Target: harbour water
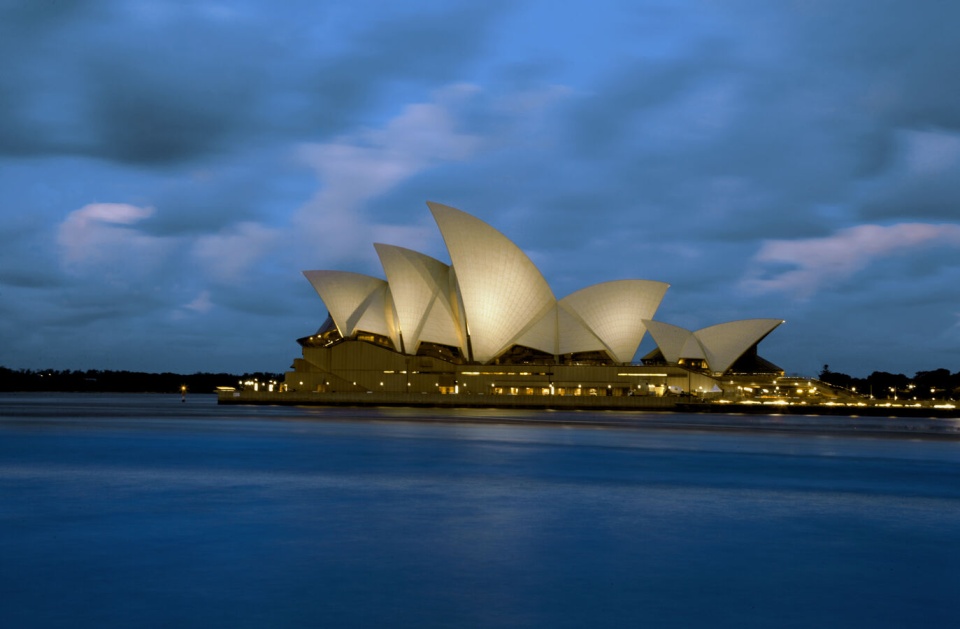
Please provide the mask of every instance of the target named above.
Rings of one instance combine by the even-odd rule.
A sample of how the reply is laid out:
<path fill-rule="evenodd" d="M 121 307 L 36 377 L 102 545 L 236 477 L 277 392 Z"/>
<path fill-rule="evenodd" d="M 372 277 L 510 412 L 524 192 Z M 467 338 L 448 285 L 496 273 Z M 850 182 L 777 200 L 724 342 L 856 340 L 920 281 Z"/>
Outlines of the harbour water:
<path fill-rule="evenodd" d="M 534 425 L 541 412 L 525 411 L 263 407 L 217 406 L 214 396 L 144 395 L 1 395 L 0 402 L 0 627 L 60 627 L 946 627 L 959 625 L 960 441 L 746 430 L 669 429 L 660 415 L 656 429 Z M 528 424 L 463 423 L 477 418 L 528 420 Z"/>

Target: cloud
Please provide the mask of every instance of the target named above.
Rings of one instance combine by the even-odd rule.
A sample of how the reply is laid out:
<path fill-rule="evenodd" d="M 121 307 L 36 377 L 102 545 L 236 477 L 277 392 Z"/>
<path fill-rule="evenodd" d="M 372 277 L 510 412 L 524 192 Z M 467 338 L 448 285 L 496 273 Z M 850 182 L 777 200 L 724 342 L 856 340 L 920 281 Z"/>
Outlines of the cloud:
<path fill-rule="evenodd" d="M 209 312 L 213 309 L 214 305 L 211 299 L 210 291 L 204 290 L 192 301 L 184 305 L 182 309 L 201 314 L 205 314 Z"/>
<path fill-rule="evenodd" d="M 866 219 L 923 218 L 934 220 L 948 220 L 956 218 L 960 204 L 960 132 L 941 130 L 900 130 L 896 134 L 888 166 L 863 184 L 858 214 Z"/>
<path fill-rule="evenodd" d="M 752 261 L 761 268 L 748 274 L 740 283 L 745 289 L 756 292 L 784 292 L 802 299 L 808 298 L 823 287 L 837 284 L 880 259 L 938 246 L 960 248 L 960 224 L 902 223 L 888 226 L 872 225 L 861 225 L 844 229 L 829 237 L 786 241 L 781 240 L 765 241 Z"/>
<path fill-rule="evenodd" d="M 72 4 L 72 9 L 40 10 L 0 7 L 0 53 L 5 59 L 0 77 L 0 155 L 89 155 L 127 164 L 162 166 L 192 162 L 254 144 L 288 141 L 305 137 L 333 137 L 368 119 L 388 91 L 420 92 L 436 84 L 456 81 L 463 66 L 482 52 L 489 27 L 503 13 L 496 2 L 439 8 L 377 7 L 375 20 L 352 9 L 290 1 L 281 12 L 257 2 L 224 9 L 206 3 L 148 4 L 109 1 Z"/>
<path fill-rule="evenodd" d="M 154 214 L 154 208 L 118 203 L 98 203 L 87 205 L 70 213 L 58 227 L 57 236 L 61 263 L 65 270 L 73 274 L 103 276 L 112 281 L 132 281 L 150 274 L 157 270 L 170 250 L 169 244 L 162 239 L 145 235 L 133 226 Z"/>
<path fill-rule="evenodd" d="M 278 242 L 279 234 L 277 230 L 255 223 L 243 222 L 216 234 L 200 236 L 195 239 L 192 246 L 192 255 L 199 263 L 199 271 L 216 282 L 237 283 L 258 262 L 273 251 Z"/>
<path fill-rule="evenodd" d="M 224 71 L 226 66 L 243 64 L 253 38 L 252 24 L 226 24 L 188 6 L 160 21 L 148 11 L 126 11 L 127 3 L 107 2 L 77 3 L 70 11 L 7 11 L 5 32 L 8 57 L 18 61 L 6 66 L 12 71 L 0 73 L 0 94 L 9 95 L 0 122 L 0 154 L 65 155 L 91 155 L 121 162 L 156 164 L 184 160 L 219 149 L 256 106 L 255 87 L 260 84 L 257 71 L 248 67 L 245 72 Z"/>
<path fill-rule="evenodd" d="M 301 159 L 314 169 L 321 184 L 320 191 L 294 216 L 294 225 L 303 237 L 331 258 L 355 256 L 359 247 L 379 239 L 402 237 L 418 241 L 424 237 L 418 228 L 396 226 L 368 226 L 362 216 L 362 210 L 369 201 L 385 194 L 403 182 L 429 169 L 447 162 L 464 160 L 476 154 L 485 144 L 479 136 L 460 130 L 456 114 L 457 103 L 470 98 L 477 89 L 468 85 L 455 85 L 436 92 L 433 101 L 409 105 L 381 128 L 369 129 L 325 143 L 306 144 L 300 150 Z"/>

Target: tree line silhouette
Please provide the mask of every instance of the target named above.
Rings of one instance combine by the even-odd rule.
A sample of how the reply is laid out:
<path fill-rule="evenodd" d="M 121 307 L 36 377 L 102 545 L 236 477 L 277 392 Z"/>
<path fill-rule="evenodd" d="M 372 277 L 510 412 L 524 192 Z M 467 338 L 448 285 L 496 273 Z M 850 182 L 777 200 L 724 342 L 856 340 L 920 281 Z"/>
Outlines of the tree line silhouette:
<path fill-rule="evenodd" d="M 825 364 L 818 377 L 821 381 L 878 399 L 915 399 L 919 400 L 940 399 L 952 399 L 960 397 L 960 371 L 952 374 L 948 369 L 942 368 L 929 371 L 919 371 L 911 378 L 901 373 L 896 374 L 880 371 L 875 371 L 865 378 L 857 378 L 847 374 L 830 370 L 829 365 Z"/>
<path fill-rule="evenodd" d="M 186 374 L 99 370 L 62 370 L 46 369 L 42 370 L 12 369 L 0 367 L 0 392 L 107 392 L 180 393 L 182 387 L 186 386 L 189 393 L 211 393 L 218 387 L 239 387 L 240 381 L 257 380 L 261 382 L 282 381 L 283 374 L 263 372 L 238 374 L 220 373 L 202 373 Z"/>

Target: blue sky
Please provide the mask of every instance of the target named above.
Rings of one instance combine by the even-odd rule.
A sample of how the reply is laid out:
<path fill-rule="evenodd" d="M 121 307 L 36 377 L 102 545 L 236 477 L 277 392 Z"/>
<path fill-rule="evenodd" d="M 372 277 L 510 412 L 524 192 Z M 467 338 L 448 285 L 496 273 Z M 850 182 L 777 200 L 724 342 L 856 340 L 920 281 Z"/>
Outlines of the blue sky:
<path fill-rule="evenodd" d="M 337 268 L 383 276 L 372 242 L 402 245 L 450 261 L 424 201 L 431 200 L 461 208 L 497 227 L 530 255 L 559 297 L 600 281 L 632 277 L 671 283 L 656 319 L 694 329 L 741 318 L 778 317 L 787 321 L 760 345 L 761 354 L 793 373 L 815 375 L 824 363 L 849 374 L 960 368 L 960 42 L 960 5 L 951 2 L 833 1 L 348 2 L 78 0 L 66 3 L 0 1 L 0 365 L 17 368 L 120 369 L 155 371 L 283 371 L 300 352 L 295 339 L 315 331 L 327 311 L 300 271 Z"/>

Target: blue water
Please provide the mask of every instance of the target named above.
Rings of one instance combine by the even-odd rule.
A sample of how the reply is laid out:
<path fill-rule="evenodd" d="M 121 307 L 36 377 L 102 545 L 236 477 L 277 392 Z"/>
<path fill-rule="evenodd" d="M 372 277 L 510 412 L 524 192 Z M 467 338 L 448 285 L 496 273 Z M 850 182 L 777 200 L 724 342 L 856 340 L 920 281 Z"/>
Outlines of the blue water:
<path fill-rule="evenodd" d="M 0 627 L 960 627 L 960 441 L 772 434 L 455 424 L 459 417 L 538 417 L 525 412 L 218 407 L 211 396 L 164 396 L 4 395 L 0 397 Z M 449 421 L 430 423 L 399 421 L 419 416 Z"/>

